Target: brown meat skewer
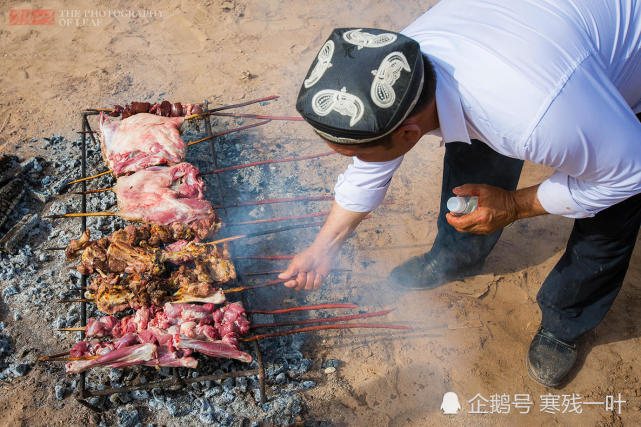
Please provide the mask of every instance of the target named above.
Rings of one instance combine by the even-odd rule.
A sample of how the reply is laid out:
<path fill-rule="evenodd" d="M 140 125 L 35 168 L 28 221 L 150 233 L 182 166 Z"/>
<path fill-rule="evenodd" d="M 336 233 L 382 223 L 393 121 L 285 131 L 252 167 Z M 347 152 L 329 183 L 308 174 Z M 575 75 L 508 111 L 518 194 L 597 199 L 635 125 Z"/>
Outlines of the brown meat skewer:
<path fill-rule="evenodd" d="M 244 102 L 235 104 L 226 105 L 209 110 L 207 112 L 213 112 L 220 111 L 233 108 L 238 108 L 257 103 L 262 102 L 278 99 L 280 95 L 272 95 L 267 97 L 256 99 Z M 113 112 L 117 110 L 114 108 L 89 108 L 85 111 L 106 112 Z"/>
<path fill-rule="evenodd" d="M 250 286 L 245 286 L 227 289 L 223 291 L 224 295 L 260 288 L 272 286 L 286 282 L 287 280 L 278 279 L 262 284 Z M 91 303 L 96 301 L 85 298 L 79 298 L 77 299 L 61 300 L 57 303 L 75 303 L 80 302 Z M 184 298 L 171 301 L 173 303 L 182 303 L 195 302 L 188 299 L 190 298 Z M 57 331 L 79 331 L 84 330 L 83 328 L 61 328 Z"/>

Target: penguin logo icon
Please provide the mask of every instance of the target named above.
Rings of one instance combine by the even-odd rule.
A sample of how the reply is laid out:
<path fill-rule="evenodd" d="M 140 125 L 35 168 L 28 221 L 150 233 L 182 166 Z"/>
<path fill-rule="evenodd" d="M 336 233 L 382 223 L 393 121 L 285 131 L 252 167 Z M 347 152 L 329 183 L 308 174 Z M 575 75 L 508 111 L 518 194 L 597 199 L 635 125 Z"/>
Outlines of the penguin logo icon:
<path fill-rule="evenodd" d="M 440 408 L 444 414 L 457 414 L 461 407 L 457 394 L 453 392 L 446 392 L 443 397 L 443 400 Z"/>

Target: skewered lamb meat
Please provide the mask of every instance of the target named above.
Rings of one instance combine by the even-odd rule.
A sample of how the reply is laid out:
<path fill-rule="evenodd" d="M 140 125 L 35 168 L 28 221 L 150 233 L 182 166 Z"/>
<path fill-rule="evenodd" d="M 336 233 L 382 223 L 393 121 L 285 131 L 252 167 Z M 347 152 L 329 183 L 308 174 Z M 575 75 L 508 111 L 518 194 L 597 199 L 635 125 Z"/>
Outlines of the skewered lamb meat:
<path fill-rule="evenodd" d="M 179 130 L 184 121 L 184 117 L 164 117 L 146 113 L 137 114 L 121 121 L 113 122 L 102 112 L 99 121 L 102 154 L 106 163 L 116 177 L 153 166 L 167 164 L 171 165 L 179 163 L 185 158 L 186 146 L 180 135 Z"/>
<path fill-rule="evenodd" d="M 99 310 L 108 314 L 112 314 L 131 307 L 142 307 L 154 305 L 161 305 L 167 301 L 173 290 L 173 285 L 166 279 L 156 277 L 146 274 L 108 274 L 110 275 L 96 277 L 91 283 L 85 296 L 95 300 Z"/>
<path fill-rule="evenodd" d="M 115 105 L 113 111 L 109 113 L 110 116 L 115 117 L 122 115 L 123 119 L 135 114 L 146 113 L 154 114 L 167 117 L 171 117 L 186 116 L 204 112 L 199 104 L 181 104 L 180 102 L 172 103 L 165 100 L 160 103 L 152 104 L 145 102 L 132 102 L 124 107 L 120 105 Z"/>
<path fill-rule="evenodd" d="M 220 227 L 220 221 L 214 214 L 213 216 L 187 224 L 176 222 L 168 225 L 156 224 L 131 224 L 122 229 L 117 230 L 107 237 L 104 241 L 107 245 L 111 242 L 118 241 L 123 242 L 131 246 L 150 247 L 159 247 L 165 244 L 170 244 L 180 240 L 204 239 L 210 237 L 216 233 Z M 84 251 L 88 247 L 97 244 L 101 244 L 101 238 L 92 242 L 89 229 L 83 233 L 79 239 L 72 239 L 69 244 L 65 252 L 67 259 L 73 259 L 77 257 L 80 251 Z"/>
<path fill-rule="evenodd" d="M 225 301 L 225 296 L 222 290 L 212 283 L 202 282 L 192 282 L 179 271 L 173 273 L 170 279 L 144 274 L 111 274 L 94 278 L 84 297 L 95 300 L 98 309 L 107 314 L 113 314 L 129 308 L 136 308 L 154 306 L 159 306 L 168 301 L 179 299 L 195 300 L 215 304 L 219 304 Z"/>
<path fill-rule="evenodd" d="M 211 203 L 203 198 L 204 182 L 198 177 L 199 169 L 188 163 L 184 162 L 170 167 L 150 167 L 144 170 L 140 170 L 129 176 L 119 178 L 114 190 L 117 196 L 120 216 L 126 219 L 140 220 L 160 224 L 170 224 L 176 222 L 189 223 L 209 217 L 213 212 Z"/>
<path fill-rule="evenodd" d="M 142 243 L 150 240 L 136 240 L 136 236 L 143 235 L 134 231 L 130 233 L 114 233 L 109 237 L 91 241 L 89 231 L 85 231 L 79 240 L 72 240 L 66 252 L 67 259 L 74 259 L 82 249 L 81 261 L 76 268 L 83 274 L 92 274 L 98 271 L 102 274 L 115 273 L 147 273 L 160 276 L 166 269 L 165 263 L 170 263 L 183 268 L 178 270 L 184 278 L 178 277 L 173 280 L 177 287 L 186 279 L 190 281 L 221 284 L 236 279 L 236 273 L 227 245 L 223 243 L 222 248 L 215 245 L 199 245 L 192 241 L 180 240 L 161 249 Z"/>
<path fill-rule="evenodd" d="M 215 311 L 213 304 L 206 304 L 202 306 L 187 304 L 167 304 L 160 310 L 142 308 L 135 315 L 127 316 L 119 321 L 111 316 L 90 320 L 86 329 L 87 337 L 112 337 L 117 339 L 111 342 L 101 342 L 97 339 L 79 342 L 72 347 L 70 353 L 71 357 L 101 356 L 95 359 L 74 361 L 66 364 L 66 372 L 75 373 L 97 366 L 122 367 L 137 364 L 152 366 L 173 366 L 196 367 L 197 361 L 189 356 L 193 350 L 209 356 L 236 359 L 248 363 L 252 361 L 252 356 L 238 349 L 238 337 L 247 334 L 250 328 L 244 309 L 240 303 L 231 303 Z"/>

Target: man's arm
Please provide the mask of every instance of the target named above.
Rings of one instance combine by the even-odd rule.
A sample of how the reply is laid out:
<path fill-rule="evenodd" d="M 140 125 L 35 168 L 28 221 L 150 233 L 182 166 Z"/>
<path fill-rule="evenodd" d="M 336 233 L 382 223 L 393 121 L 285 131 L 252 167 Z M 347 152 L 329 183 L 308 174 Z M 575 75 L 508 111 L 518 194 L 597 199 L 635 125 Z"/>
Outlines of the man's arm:
<path fill-rule="evenodd" d="M 508 225 L 516 220 L 545 214 L 549 213 L 542 206 L 537 195 L 538 185 L 533 186 L 513 191 L 508 191 L 495 186 L 476 184 L 465 184 L 453 190 L 454 194 L 461 196 L 477 196 L 479 200 L 477 209 L 470 214 L 459 216 L 447 213 L 447 222 L 460 232 L 479 234 L 490 234 Z"/>
<path fill-rule="evenodd" d="M 345 241 L 367 214 L 369 212 L 355 212 L 344 209 L 334 201 L 328 217 L 312 245 L 294 258 L 289 265 L 286 271 L 279 275 L 279 279 L 292 279 L 285 282 L 285 286 L 299 290 L 304 289 L 308 290 L 319 289 L 331 269 L 334 258 L 340 250 Z"/>

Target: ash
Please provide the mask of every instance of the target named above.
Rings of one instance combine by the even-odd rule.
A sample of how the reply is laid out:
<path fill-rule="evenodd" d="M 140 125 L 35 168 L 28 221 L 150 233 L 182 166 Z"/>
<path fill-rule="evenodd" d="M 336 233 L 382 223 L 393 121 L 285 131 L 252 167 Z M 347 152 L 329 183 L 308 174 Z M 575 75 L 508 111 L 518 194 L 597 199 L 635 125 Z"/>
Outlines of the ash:
<path fill-rule="evenodd" d="M 194 383 L 175 389 L 156 388 L 89 398 L 88 403 L 101 411 L 93 413 L 75 402 L 79 377 L 66 375 L 61 363 L 37 363 L 38 356 L 68 349 L 80 338 L 79 334 L 57 332 L 53 329 L 80 326 L 80 304 L 60 304 L 57 300 L 80 297 L 80 274 L 65 262 L 63 251 L 47 251 L 46 247 L 63 247 L 80 235 L 80 219 L 43 220 L 41 216 L 80 211 L 81 196 L 68 194 L 80 190 L 80 185 L 67 187 L 67 182 L 80 177 L 81 140 L 69 141 L 60 136 L 28 141 L 34 148 L 48 152 L 47 158 L 9 159 L 15 171 L 12 176 L 3 166 L 0 176 L 0 186 L 4 187 L 18 176 L 24 183 L 24 190 L 10 212 L 0 212 L 7 217 L 0 229 L 0 238 L 17 232 L 12 244 L 0 249 L 0 391 L 9 383 L 32 380 L 49 389 L 48 398 L 42 404 L 55 408 L 70 405 L 87 412 L 92 422 L 99 425 L 135 426 L 150 422 L 165 425 L 258 425 L 263 424 L 286 425 L 301 421 L 306 410 L 305 399 L 327 366 L 337 367 L 337 361 L 327 363 L 304 354 L 305 333 L 260 341 L 266 375 L 266 403 L 262 404 L 257 376 Z M 221 179 L 226 203 L 324 192 L 330 195 L 330 187 L 302 188 L 296 178 L 299 165 L 284 164 L 249 168 L 206 178 L 208 199 L 220 205 L 216 179 Z M 255 134 L 237 133 L 216 140 L 218 167 L 285 156 L 282 145 L 257 142 Z M 92 390 L 149 383 L 171 377 L 171 370 L 135 367 L 122 370 L 103 368 L 87 372 L 86 388 Z M 315 231 L 297 230 L 259 239 L 234 247 L 235 253 L 264 254 L 290 253 L 309 245 Z M 252 291 L 246 298 L 248 308 L 280 308 L 285 296 L 299 305 L 317 303 L 323 295 L 285 294 L 275 288 Z M 181 375 L 194 377 L 257 368 L 255 360 L 250 366 L 234 361 L 200 357 L 197 370 L 180 369 Z M 225 222 L 292 214 L 292 207 L 263 206 L 219 212 Z M 88 217 L 87 225 L 95 239 L 127 225 L 118 217 Z M 203 171 L 214 169 L 207 142 L 188 148 L 188 160 Z M 87 175 L 98 173 L 106 169 L 98 147 L 87 136 Z M 112 192 L 87 196 L 87 211 L 112 210 L 117 200 Z M 246 261 L 235 264 L 240 272 L 271 269 L 273 265 Z M 110 174 L 91 181 L 87 188 L 111 187 L 115 182 Z M 187 141 L 203 137 L 205 130 L 188 127 L 182 136 Z M 276 223 L 228 230 L 232 234 L 282 226 Z M 327 206 L 310 203 L 295 207 L 297 213 L 311 213 Z M 290 319 L 286 317 L 255 315 L 252 321 L 259 323 Z M 247 123 L 238 121 L 214 123 L 214 132 Z M 87 317 L 97 315 L 94 304 L 87 304 Z M 267 275 L 256 280 L 271 280 Z M 253 347 L 246 346 L 247 351 L 253 352 Z"/>

